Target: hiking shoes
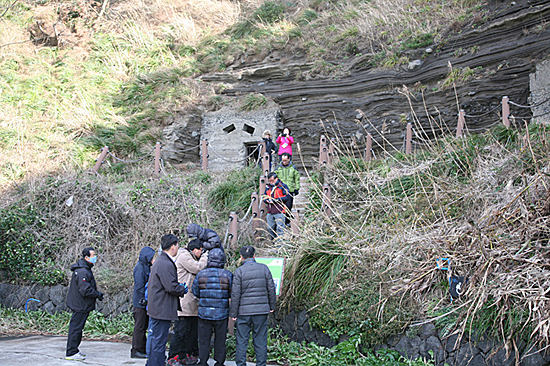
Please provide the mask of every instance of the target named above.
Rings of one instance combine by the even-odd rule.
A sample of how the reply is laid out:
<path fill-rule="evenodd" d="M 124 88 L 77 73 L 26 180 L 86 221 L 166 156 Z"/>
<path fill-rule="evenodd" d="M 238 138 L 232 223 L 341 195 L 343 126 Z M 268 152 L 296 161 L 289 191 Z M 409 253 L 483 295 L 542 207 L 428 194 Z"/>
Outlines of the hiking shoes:
<path fill-rule="evenodd" d="M 81 361 L 85 360 L 85 356 L 80 353 L 76 353 L 76 354 L 70 356 L 66 356 L 65 359 L 68 360 L 77 361 Z"/>
<path fill-rule="evenodd" d="M 167 360 L 166 365 L 167 366 L 181 366 L 182 364 L 183 363 L 179 360 L 179 356 L 177 354 L 176 356 L 172 358 Z"/>

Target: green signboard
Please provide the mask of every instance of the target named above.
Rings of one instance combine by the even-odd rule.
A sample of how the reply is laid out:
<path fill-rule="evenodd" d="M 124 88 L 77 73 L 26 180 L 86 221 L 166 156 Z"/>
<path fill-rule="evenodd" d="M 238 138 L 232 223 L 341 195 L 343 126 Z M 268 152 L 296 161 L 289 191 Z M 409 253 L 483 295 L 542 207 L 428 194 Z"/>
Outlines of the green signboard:
<path fill-rule="evenodd" d="M 285 258 L 261 258 L 255 257 L 256 262 L 261 263 L 267 265 L 272 275 L 274 282 L 276 291 L 276 295 L 279 297 L 282 284 L 284 273 Z"/>

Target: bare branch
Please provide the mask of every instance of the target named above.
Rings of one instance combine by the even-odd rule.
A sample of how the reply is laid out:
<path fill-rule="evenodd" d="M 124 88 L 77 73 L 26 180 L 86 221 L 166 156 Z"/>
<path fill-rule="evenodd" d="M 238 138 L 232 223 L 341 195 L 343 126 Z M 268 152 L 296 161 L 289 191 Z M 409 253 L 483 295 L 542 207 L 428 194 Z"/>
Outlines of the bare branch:
<path fill-rule="evenodd" d="M 18 0 L 14 0 L 12 4 L 8 6 L 0 16 L 0 18 L 4 17 L 11 8 L 15 5 Z"/>

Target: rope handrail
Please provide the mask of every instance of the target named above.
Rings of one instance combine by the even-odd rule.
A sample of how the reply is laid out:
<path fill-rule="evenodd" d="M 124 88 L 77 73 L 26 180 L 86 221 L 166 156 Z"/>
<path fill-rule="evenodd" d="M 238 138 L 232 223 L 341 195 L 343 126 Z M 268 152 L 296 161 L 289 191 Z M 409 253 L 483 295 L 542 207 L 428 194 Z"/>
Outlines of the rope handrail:
<path fill-rule="evenodd" d="M 243 162 L 250 158 L 260 147 L 260 145 L 257 146 L 250 154 L 245 157 L 241 159 L 235 160 L 231 160 L 226 158 L 222 156 L 209 144 L 208 145 L 212 151 L 216 155 L 223 160 L 227 162 L 234 163 Z"/>
<path fill-rule="evenodd" d="M 249 206 L 246 213 L 245 214 L 242 219 L 239 219 L 238 222 L 241 223 L 244 221 L 251 211 L 254 201 L 256 198 L 257 197 L 253 197 Z"/>
<path fill-rule="evenodd" d="M 546 102 L 550 101 L 550 98 L 547 98 L 547 99 L 543 101 L 533 105 L 522 105 L 509 100 L 508 103 L 520 108 L 534 108 L 546 103 Z"/>
<path fill-rule="evenodd" d="M 124 160 L 117 157 L 109 151 L 106 153 L 114 159 L 122 163 L 129 164 L 131 164 L 139 162 L 151 155 L 151 153 L 156 149 L 154 148 L 145 155 L 138 159 L 134 160 Z"/>
<path fill-rule="evenodd" d="M 231 221 L 234 219 L 231 217 L 230 217 L 227 224 L 226 234 L 225 235 L 223 244 L 224 250 L 226 247 L 227 239 L 229 235 Z"/>
<path fill-rule="evenodd" d="M 498 105 L 496 106 L 490 110 L 484 113 L 477 115 L 471 115 L 465 114 L 464 117 L 473 118 L 477 118 L 482 117 L 491 113 L 493 113 L 493 112 L 501 107 L 502 106 Z"/>
<path fill-rule="evenodd" d="M 181 150 L 174 150 L 163 147 L 162 148 L 163 151 L 166 151 L 176 153 L 182 153 L 190 151 L 194 149 L 200 148 L 201 145 L 199 144 L 200 145 L 193 146 L 189 148 Z"/>

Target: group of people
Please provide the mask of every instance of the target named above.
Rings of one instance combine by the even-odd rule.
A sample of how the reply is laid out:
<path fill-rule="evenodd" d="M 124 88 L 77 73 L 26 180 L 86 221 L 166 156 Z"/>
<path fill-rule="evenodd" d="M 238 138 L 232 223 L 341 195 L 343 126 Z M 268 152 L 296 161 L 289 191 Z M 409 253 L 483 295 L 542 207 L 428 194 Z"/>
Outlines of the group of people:
<path fill-rule="evenodd" d="M 276 141 L 279 145 L 278 153 L 279 157 L 279 165 L 271 172 L 271 159 L 270 162 L 270 172 L 267 176 L 267 183 L 263 198 L 266 205 L 266 209 L 267 213 L 266 218 L 269 234 L 271 239 L 280 241 L 284 233 L 285 228 L 289 225 L 292 218 L 292 212 L 294 197 L 299 194 L 300 184 L 300 173 L 292 162 L 292 144 L 295 142 L 288 128 L 284 128 L 282 134 L 278 136 Z M 266 150 L 271 158 L 271 153 L 275 151 L 275 145 L 271 139 L 271 135 L 270 131 L 265 131 L 263 135 L 263 139 L 266 144 Z"/>
<path fill-rule="evenodd" d="M 211 339 L 214 334 L 214 357 L 217 366 L 223 366 L 226 358 L 226 341 L 229 317 L 235 322 L 236 350 L 235 360 L 238 366 L 246 366 L 246 356 L 251 329 L 253 333 L 253 342 L 257 365 L 267 365 L 267 318 L 269 313 L 274 311 L 276 300 L 274 280 L 267 266 L 255 261 L 255 249 L 251 246 L 243 246 L 240 250 L 242 265 L 232 273 L 225 268 L 226 257 L 218 235 L 212 230 L 203 228 L 196 224 L 190 224 L 186 230 L 190 240 L 184 248 L 180 248 L 178 236 L 167 234 L 162 237 L 160 254 L 155 258 L 155 249 L 145 246 L 140 252 L 138 262 L 134 269 L 134 282 L 133 311 L 135 323 L 130 354 L 132 358 L 147 358 L 147 366 L 207 365 L 211 349 Z M 66 353 L 66 360 L 84 360 L 86 356 L 79 349 L 85 322 L 97 299 L 102 300 L 104 295 L 98 290 L 91 270 L 97 259 L 94 248 L 85 248 L 78 263 L 72 266 L 73 273 L 67 303 L 73 314 L 70 322 Z M 166 352 L 169 330 L 173 323 L 173 332 L 167 358 Z"/>

